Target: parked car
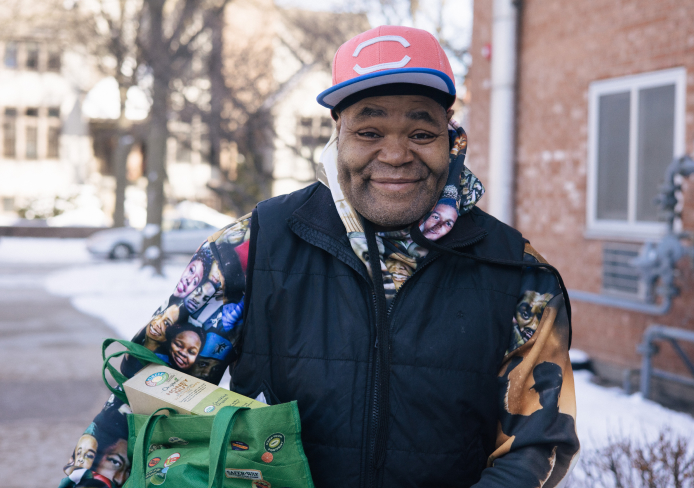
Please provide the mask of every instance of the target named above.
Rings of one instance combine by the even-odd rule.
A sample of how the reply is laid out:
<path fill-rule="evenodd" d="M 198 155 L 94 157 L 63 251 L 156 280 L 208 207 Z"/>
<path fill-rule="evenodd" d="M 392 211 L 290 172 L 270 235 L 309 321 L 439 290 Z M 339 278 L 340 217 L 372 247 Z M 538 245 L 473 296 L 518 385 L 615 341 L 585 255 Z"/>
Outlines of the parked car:
<path fill-rule="evenodd" d="M 129 227 L 123 227 L 99 231 L 91 235 L 87 241 L 87 249 L 94 255 L 100 257 L 107 257 L 113 259 L 125 259 L 139 255 L 142 251 L 142 247 L 145 231 Z M 207 237 L 216 231 L 217 227 L 202 221 L 184 218 L 164 220 L 162 227 L 162 251 L 166 254 L 181 253 L 190 254 L 194 253 Z"/>

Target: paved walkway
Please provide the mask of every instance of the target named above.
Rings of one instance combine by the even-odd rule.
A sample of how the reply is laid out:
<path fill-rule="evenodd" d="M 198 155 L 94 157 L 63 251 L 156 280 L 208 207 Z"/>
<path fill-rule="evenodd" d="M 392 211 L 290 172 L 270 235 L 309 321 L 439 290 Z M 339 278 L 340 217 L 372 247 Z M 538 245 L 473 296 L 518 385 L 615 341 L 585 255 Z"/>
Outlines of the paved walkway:
<path fill-rule="evenodd" d="M 61 268 L 53 265 L 44 265 L 27 268 L 23 265 L 0 264 L 0 487 L 7 488 L 42 487 L 47 488 L 56 487 L 63 477 L 62 468 L 67 461 L 75 443 L 110 394 L 101 381 L 101 342 L 114 334 L 101 320 L 85 315 L 73 308 L 68 299 L 51 295 L 43 289 L 42 283 L 46 275 Z"/>

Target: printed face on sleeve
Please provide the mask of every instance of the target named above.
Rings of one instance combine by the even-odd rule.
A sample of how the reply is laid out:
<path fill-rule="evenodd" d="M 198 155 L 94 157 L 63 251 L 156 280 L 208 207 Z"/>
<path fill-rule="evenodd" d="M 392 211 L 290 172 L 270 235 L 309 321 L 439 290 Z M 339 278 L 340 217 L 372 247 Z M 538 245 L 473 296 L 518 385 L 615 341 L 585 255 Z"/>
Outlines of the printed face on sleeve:
<path fill-rule="evenodd" d="M 218 376 L 222 375 L 218 373 L 223 373 L 224 365 L 221 360 L 210 358 L 200 357 L 188 373 L 203 380 L 208 381 L 212 378 Z"/>
<path fill-rule="evenodd" d="M 213 284 L 216 289 L 220 289 L 223 283 L 223 279 L 222 274 L 216 261 L 214 261 L 211 266 L 209 275 L 208 280 Z"/>
<path fill-rule="evenodd" d="M 85 434 L 79 439 L 75 449 L 74 460 L 74 469 L 82 469 L 80 468 L 90 469 L 96 456 L 98 445 L 96 438 L 91 435 Z"/>
<path fill-rule="evenodd" d="M 215 286 L 211 282 L 207 281 L 199 286 L 190 294 L 184 299 L 184 304 L 187 310 L 191 313 L 195 313 L 206 303 L 207 303 L 216 292 Z"/>
<path fill-rule="evenodd" d="M 436 240 L 447 234 L 453 227 L 458 217 L 457 211 L 454 207 L 444 204 L 438 204 L 430 214 L 423 224 L 422 233 L 424 236 L 431 240 Z"/>
<path fill-rule="evenodd" d="M 173 294 L 176 297 L 181 298 L 188 295 L 202 282 L 204 266 L 202 259 L 197 258 L 191 261 L 184 271 L 179 281 Z"/>
<path fill-rule="evenodd" d="M 165 341 L 165 335 L 167 328 L 175 324 L 178 320 L 180 315 L 179 310 L 180 310 L 178 305 L 171 305 L 160 314 L 154 316 L 151 320 L 146 329 L 146 338 L 157 343 L 161 343 Z"/>
<path fill-rule="evenodd" d="M 115 443 L 107 447 L 95 471 L 101 475 L 112 480 L 116 486 L 121 487 L 128 478 L 130 470 L 130 465 L 127 454 L 127 441 L 124 439 L 119 439 Z"/>
<path fill-rule="evenodd" d="M 181 370 L 187 370 L 193 365 L 200 351 L 201 345 L 200 336 L 194 332 L 189 330 L 184 330 L 175 336 L 172 341 L 170 346 L 171 352 L 171 357 L 176 366 Z"/>

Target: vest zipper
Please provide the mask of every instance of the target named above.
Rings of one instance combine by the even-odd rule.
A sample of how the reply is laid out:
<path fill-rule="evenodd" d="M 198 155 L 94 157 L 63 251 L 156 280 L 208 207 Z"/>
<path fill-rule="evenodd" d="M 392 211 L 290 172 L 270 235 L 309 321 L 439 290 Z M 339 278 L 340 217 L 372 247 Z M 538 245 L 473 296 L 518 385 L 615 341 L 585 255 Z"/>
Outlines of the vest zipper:
<path fill-rule="evenodd" d="M 373 279 L 376 271 L 381 278 L 380 263 L 380 255 L 376 252 L 378 266 L 374 266 L 374 261 L 369 260 L 372 271 L 372 281 L 371 285 L 373 304 L 376 312 L 377 326 L 377 333 L 374 348 L 375 363 L 373 379 L 373 390 L 371 406 L 370 424 L 367 430 L 370 436 L 367 469 L 366 488 L 376 488 L 378 484 L 378 470 L 386 455 L 387 439 L 387 425 L 389 413 L 388 399 L 385 400 L 385 413 L 379 404 L 383 401 L 382 380 L 381 369 L 389 369 L 382 374 L 390 374 L 390 361 L 383 367 L 380 354 L 390 354 L 390 348 L 389 331 L 393 328 L 390 320 L 391 312 L 399 298 L 403 294 L 403 290 L 417 273 L 421 271 L 442 254 L 435 255 L 421 263 L 397 293 L 388 307 L 384 318 L 380 317 L 381 313 L 378 306 L 378 298 L 376 294 L 376 280 L 381 286 L 381 291 L 385 300 L 382 278 Z M 370 224 L 365 221 L 365 234 L 369 248 L 369 256 L 372 257 L 372 251 L 378 248 L 375 241 L 376 237 Z M 486 236 L 485 232 L 455 247 L 464 247 L 475 244 L 480 241 Z M 379 331 L 379 325 L 382 319 L 385 323 L 385 330 Z M 379 345 L 379 335 L 384 335 L 383 339 Z M 383 437 L 379 446 L 379 434 Z M 378 348 L 388 348 L 383 351 Z M 382 419 L 383 414 L 386 418 Z"/>

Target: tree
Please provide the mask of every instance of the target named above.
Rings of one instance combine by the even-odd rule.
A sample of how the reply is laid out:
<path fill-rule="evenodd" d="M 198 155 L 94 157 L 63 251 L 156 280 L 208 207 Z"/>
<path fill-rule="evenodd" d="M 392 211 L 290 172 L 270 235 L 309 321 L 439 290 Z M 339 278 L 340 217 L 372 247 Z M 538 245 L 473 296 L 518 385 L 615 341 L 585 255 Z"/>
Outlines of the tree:
<path fill-rule="evenodd" d="M 147 177 L 148 181 L 147 198 L 147 223 L 143 248 L 143 266 L 152 266 L 160 275 L 162 266 L 161 231 L 164 197 L 164 181 L 166 177 L 166 144 L 169 133 L 168 123 L 172 92 L 210 75 L 204 71 L 204 58 L 209 55 L 208 40 L 218 17 L 222 15 L 229 0 L 145 0 L 143 7 L 143 20 L 138 41 L 143 63 L 147 70 L 151 81 L 150 87 L 151 105 L 148 122 L 149 130 L 146 147 Z"/>
<path fill-rule="evenodd" d="M 209 104 L 209 97 L 202 96 L 190 103 L 190 96 L 181 95 L 193 88 L 199 93 L 209 90 L 209 80 L 216 77 L 209 71 L 219 69 L 218 65 L 206 62 L 211 52 L 209 43 L 230 0 L 97 0 L 84 0 L 67 6 L 72 15 L 68 30 L 73 41 L 88 50 L 94 57 L 103 72 L 114 77 L 118 83 L 120 99 L 120 111 L 113 162 L 117 183 L 114 225 L 124 224 L 124 200 L 126 181 L 126 162 L 132 140 L 131 127 L 125 116 L 125 107 L 128 90 L 136 85 L 145 90 L 151 102 L 147 123 L 148 130 L 145 146 L 146 176 L 148 181 L 147 196 L 147 225 L 144 232 L 143 266 L 151 266 L 160 274 L 162 264 L 161 231 L 166 173 L 168 126 L 171 112 L 199 104 L 198 110 Z M 174 108 L 171 101 L 176 94 L 185 101 Z"/>
<path fill-rule="evenodd" d="M 223 173 L 221 183 L 210 187 L 224 199 L 225 205 L 240 215 L 252 210 L 256 203 L 271 196 L 273 178 L 273 155 L 276 136 L 273 111 L 278 101 L 282 99 L 313 70 L 330 72 L 332 58 L 337 48 L 350 37 L 370 27 L 364 14 L 321 12 L 279 8 L 265 0 L 236 1 L 230 8 L 236 19 L 250 19 L 247 23 L 252 23 L 254 15 L 262 14 L 262 21 L 257 28 L 245 29 L 232 21 L 226 27 L 228 35 L 224 41 L 225 49 L 218 51 L 218 61 L 224 65 L 224 70 L 213 72 L 221 78 L 211 81 L 214 104 L 206 121 L 210 127 L 211 147 L 222 147 L 226 141 L 233 142 L 239 153 L 240 164 L 232 176 Z M 273 56 L 279 47 L 289 56 L 285 64 L 291 68 L 279 81 L 273 71 Z M 291 148 L 298 155 L 305 156 L 298 145 Z M 312 152 L 308 162 L 316 165 Z M 220 161 L 211 158 L 216 165 Z"/>

